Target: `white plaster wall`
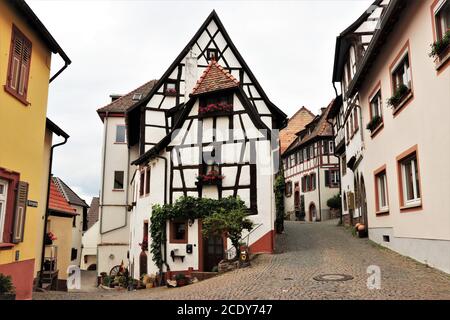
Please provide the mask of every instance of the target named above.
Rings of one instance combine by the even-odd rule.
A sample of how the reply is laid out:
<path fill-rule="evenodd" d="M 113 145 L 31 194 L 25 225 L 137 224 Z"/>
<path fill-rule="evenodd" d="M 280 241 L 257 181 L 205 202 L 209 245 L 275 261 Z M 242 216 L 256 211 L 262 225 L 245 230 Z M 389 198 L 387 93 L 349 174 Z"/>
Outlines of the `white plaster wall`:
<path fill-rule="evenodd" d="M 98 221 L 93 225 L 92 225 L 90 229 L 85 232 L 82 237 L 81 263 L 81 269 L 85 270 L 93 263 L 97 263 L 97 246 L 99 239 L 99 228 L 100 222 Z M 95 262 L 91 257 L 86 264 L 84 261 L 85 256 L 95 256 Z"/>
<path fill-rule="evenodd" d="M 81 250 L 83 226 L 83 207 L 74 205 L 70 205 L 74 208 L 75 208 L 78 215 L 75 222 L 75 227 L 72 227 L 72 248 L 78 249 L 77 250 L 77 255 L 76 259 L 72 260 L 70 264 L 80 266 L 81 260 Z"/>

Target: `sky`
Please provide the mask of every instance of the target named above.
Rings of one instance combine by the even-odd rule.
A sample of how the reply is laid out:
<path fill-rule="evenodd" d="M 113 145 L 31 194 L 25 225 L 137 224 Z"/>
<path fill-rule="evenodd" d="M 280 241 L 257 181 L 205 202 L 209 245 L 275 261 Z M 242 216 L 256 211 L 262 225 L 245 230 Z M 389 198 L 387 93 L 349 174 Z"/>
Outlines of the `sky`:
<path fill-rule="evenodd" d="M 363 0 L 233 1 L 211 1 L 95 0 L 28 0 L 30 6 L 49 30 L 73 62 L 50 86 L 48 116 L 70 135 L 68 143 L 55 149 L 53 168 L 53 174 L 61 178 L 76 192 L 89 203 L 92 197 L 99 195 L 103 126 L 95 110 L 109 103 L 109 94 L 125 94 L 152 79 L 159 79 L 192 37 L 213 9 L 217 12 L 231 38 L 271 101 L 291 117 L 300 107 L 305 106 L 316 114 L 336 96 L 331 81 L 336 37 L 361 15 L 373 1 Z M 63 64 L 59 56 L 53 56 L 52 73 L 56 72 Z"/>

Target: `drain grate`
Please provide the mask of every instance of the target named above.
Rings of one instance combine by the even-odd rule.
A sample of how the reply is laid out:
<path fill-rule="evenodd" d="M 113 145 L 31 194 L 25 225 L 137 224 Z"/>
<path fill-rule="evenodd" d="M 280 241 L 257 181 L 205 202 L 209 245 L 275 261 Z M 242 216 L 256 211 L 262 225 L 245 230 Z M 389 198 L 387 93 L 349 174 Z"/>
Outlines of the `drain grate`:
<path fill-rule="evenodd" d="M 342 274 L 325 274 L 314 277 L 313 279 L 317 281 L 347 281 L 355 279 L 353 277 L 353 276 Z"/>

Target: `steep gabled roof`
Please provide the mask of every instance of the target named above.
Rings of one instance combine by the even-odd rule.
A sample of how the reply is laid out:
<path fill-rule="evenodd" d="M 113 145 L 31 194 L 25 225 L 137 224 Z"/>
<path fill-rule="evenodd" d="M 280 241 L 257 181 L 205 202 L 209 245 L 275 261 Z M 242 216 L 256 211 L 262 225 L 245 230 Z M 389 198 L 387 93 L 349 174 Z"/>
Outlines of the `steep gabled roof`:
<path fill-rule="evenodd" d="M 208 26 L 212 20 L 214 21 L 221 32 L 231 51 L 232 51 L 239 63 L 246 72 L 249 78 L 256 88 L 269 109 L 274 115 L 275 118 L 282 128 L 286 123 L 287 115 L 274 104 L 270 101 L 254 75 L 232 41 L 214 9 L 196 33 L 158 81 L 144 99 L 137 103 L 127 110 L 127 114 L 131 112 L 135 109 L 140 107 L 148 103 L 153 95 L 158 89 L 169 77 L 175 69 L 182 61 Z"/>
<path fill-rule="evenodd" d="M 85 207 L 89 207 L 85 201 L 81 198 L 66 184 L 59 178 L 57 177 L 52 177 L 52 179 L 66 200 L 69 204 L 74 205 Z"/>
<path fill-rule="evenodd" d="M 193 90 L 192 95 L 198 95 L 206 93 L 211 93 L 232 88 L 239 86 L 239 81 L 237 80 L 227 71 L 214 60 L 211 60 L 208 66 L 205 70 L 203 74 L 197 82 L 197 83 Z"/>
<path fill-rule="evenodd" d="M 191 111 L 194 104 L 197 99 L 197 96 L 192 96 L 188 101 L 181 110 L 181 114 L 177 120 L 170 133 L 164 137 L 161 141 L 152 148 L 142 155 L 136 160 L 131 163 L 133 165 L 139 165 L 147 161 L 151 158 L 157 155 L 165 148 L 169 145 L 173 137 L 175 132 L 180 129 Z M 242 88 L 238 86 L 234 89 L 237 97 L 240 101 L 247 112 L 250 118 L 254 124 L 257 128 L 265 130 L 270 136 L 271 131 L 263 121 L 262 121 L 254 107 L 248 99 L 244 92 Z"/>
<path fill-rule="evenodd" d="M 290 118 L 286 127 L 281 131 L 279 136 L 280 140 L 281 148 L 281 154 L 285 153 L 284 152 L 289 146 L 296 138 L 296 133 L 304 129 L 306 125 L 312 121 L 316 117 L 310 110 L 303 106 Z"/>
<path fill-rule="evenodd" d="M 88 222 L 87 225 L 87 229 L 90 229 L 99 219 L 99 197 L 93 197 L 91 202 L 90 207 L 87 214 L 87 218 Z"/>
<path fill-rule="evenodd" d="M 305 129 L 297 133 L 297 137 L 295 141 L 291 144 L 285 152 L 284 155 L 289 155 L 300 147 L 322 138 L 326 138 L 333 137 L 333 130 L 332 126 L 328 121 L 328 115 L 334 103 L 334 99 L 321 114 L 317 116 L 312 122 L 307 125 Z M 306 133 L 312 129 L 311 133 Z"/>
<path fill-rule="evenodd" d="M 127 109 L 133 106 L 137 101 L 133 100 L 134 94 L 142 94 L 142 97 L 145 97 L 151 90 L 157 82 L 157 80 L 152 80 L 137 88 L 123 96 L 117 99 L 111 103 L 103 107 L 98 109 L 97 112 L 102 119 L 106 112 L 113 113 L 125 113 Z"/>
<path fill-rule="evenodd" d="M 60 213 L 67 214 L 72 216 L 76 216 L 77 215 L 76 210 L 72 207 L 70 205 L 66 199 L 64 197 L 62 193 L 58 188 L 54 181 L 54 179 L 51 179 L 50 184 L 49 206 L 49 210 L 52 211 Z"/>

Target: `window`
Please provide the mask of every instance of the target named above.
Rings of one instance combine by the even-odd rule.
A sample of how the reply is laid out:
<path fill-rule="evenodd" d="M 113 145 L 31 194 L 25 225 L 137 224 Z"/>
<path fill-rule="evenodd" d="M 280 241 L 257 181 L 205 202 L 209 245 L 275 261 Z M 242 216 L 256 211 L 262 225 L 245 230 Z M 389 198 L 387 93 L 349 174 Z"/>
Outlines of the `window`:
<path fill-rule="evenodd" d="M 333 141 L 329 141 L 328 143 L 329 145 L 329 153 L 333 155 L 334 155 L 334 143 Z"/>
<path fill-rule="evenodd" d="M 78 255 L 78 250 L 76 248 L 72 248 L 71 251 L 71 261 L 76 260 Z"/>
<path fill-rule="evenodd" d="M 355 130 L 354 123 L 354 119 L 353 112 L 351 112 L 350 117 L 350 131 L 352 135 L 353 135 L 353 134 Z"/>
<path fill-rule="evenodd" d="M 322 141 L 323 145 L 322 154 L 324 155 L 328 155 L 329 153 L 329 146 L 330 146 L 328 142 L 329 141 L 323 141 L 323 143 Z"/>
<path fill-rule="evenodd" d="M 310 158 L 309 157 L 307 149 L 305 149 L 307 148 L 303 149 L 303 160 L 306 161 Z"/>
<path fill-rule="evenodd" d="M 406 55 L 401 59 L 399 64 L 397 66 L 392 73 L 392 78 L 394 93 L 399 88 L 404 85 L 405 86 L 409 89 L 411 89 L 411 73 L 409 61 L 409 55 L 407 52 Z"/>
<path fill-rule="evenodd" d="M 124 171 L 115 171 L 114 174 L 114 190 L 123 190 L 124 188 Z"/>
<path fill-rule="evenodd" d="M 446 0 L 438 9 L 435 14 L 435 18 L 436 32 L 437 40 L 442 40 L 446 33 L 450 31 L 450 1 Z"/>
<path fill-rule="evenodd" d="M 118 125 L 116 128 L 116 143 L 126 143 L 126 126 L 124 125 Z"/>
<path fill-rule="evenodd" d="M 188 243 L 187 226 L 187 222 L 185 221 L 175 221 L 171 223 L 170 242 L 173 243 Z"/>
<path fill-rule="evenodd" d="M 359 128 L 358 113 L 358 109 L 355 107 L 353 111 L 354 115 L 354 131 L 356 132 Z"/>
<path fill-rule="evenodd" d="M 13 26 L 8 73 L 7 82 L 5 87 L 6 91 L 13 95 L 23 103 L 27 105 L 29 104 L 26 100 L 28 87 L 29 73 L 31 61 L 32 49 L 32 43 L 27 39 L 23 33 L 18 30 L 15 26 Z"/>
<path fill-rule="evenodd" d="M 348 142 L 350 141 L 349 127 L 349 123 L 347 121 L 346 126 L 347 143 Z"/>
<path fill-rule="evenodd" d="M 286 197 L 290 197 L 292 194 L 292 181 L 288 181 L 287 183 L 286 181 L 285 188 L 285 193 Z"/>
<path fill-rule="evenodd" d="M 382 103 L 381 90 L 378 90 L 378 91 L 373 97 L 370 101 L 370 106 L 371 118 L 373 119 L 376 117 L 382 117 L 382 113 L 381 109 L 382 107 Z"/>
<path fill-rule="evenodd" d="M 310 191 L 312 191 L 316 189 L 316 174 L 314 173 L 310 175 L 310 181 L 311 179 L 310 186 Z"/>
<path fill-rule="evenodd" d="M 216 61 L 217 61 L 218 57 L 218 50 L 216 49 L 207 49 L 207 61 L 209 61 L 213 59 Z"/>
<path fill-rule="evenodd" d="M 376 211 L 379 212 L 384 212 L 388 210 L 388 202 L 387 181 L 386 171 L 384 167 L 376 173 L 375 177 L 375 181 L 376 203 Z"/>
<path fill-rule="evenodd" d="M 5 221 L 6 212 L 6 208 L 8 193 L 7 195 L 8 187 L 8 182 L 5 180 L 0 180 L 0 243 L 2 242 L 3 236 L 3 232 Z"/>
<path fill-rule="evenodd" d="M 168 80 L 165 84 L 164 89 L 164 93 L 167 95 L 177 95 L 177 93 L 176 82 L 173 80 Z"/>
<path fill-rule="evenodd" d="M 402 195 L 401 199 L 403 200 L 402 206 L 406 207 L 411 206 L 416 206 L 421 204 L 421 194 L 419 178 L 419 172 L 416 153 L 415 152 L 403 160 L 400 161 L 401 179 L 401 187 Z"/>
<path fill-rule="evenodd" d="M 330 170 L 330 187 L 338 187 L 340 182 L 340 177 L 339 170 Z"/>
<path fill-rule="evenodd" d="M 143 95 L 142 93 L 135 93 L 132 98 L 133 101 L 140 101 L 142 99 Z"/>
<path fill-rule="evenodd" d="M 150 168 L 149 166 L 146 170 L 145 181 L 145 194 L 149 194 L 150 192 Z"/>
<path fill-rule="evenodd" d="M 303 152 L 301 151 L 299 151 L 298 155 L 299 159 L 299 163 L 303 163 L 304 159 L 303 158 Z"/>
<path fill-rule="evenodd" d="M 219 104 L 232 105 L 233 103 L 233 95 L 231 94 L 223 94 L 219 95 L 212 95 L 205 97 L 200 98 L 199 105 L 199 106 L 203 108 L 208 106 L 209 105 L 214 104 L 218 105 Z"/>
<path fill-rule="evenodd" d="M 76 226 L 76 216 L 74 216 L 73 219 L 72 223 L 72 227 L 75 228 Z"/>
<path fill-rule="evenodd" d="M 144 195 L 145 189 L 145 170 L 142 170 L 140 173 L 140 178 L 139 191 L 139 195 L 142 196 Z"/>
<path fill-rule="evenodd" d="M 344 194 L 343 201 L 344 207 L 344 211 L 347 211 L 348 210 L 347 199 L 347 195 L 345 191 Z"/>
<path fill-rule="evenodd" d="M 346 155 L 343 155 L 342 157 L 341 164 L 342 172 L 342 176 L 345 176 L 346 175 L 347 163 L 346 159 Z"/>
<path fill-rule="evenodd" d="M 355 75 L 356 71 L 357 64 L 356 61 L 356 53 L 355 48 L 356 47 L 352 46 L 350 48 L 350 56 L 351 72 L 352 78 Z"/>

